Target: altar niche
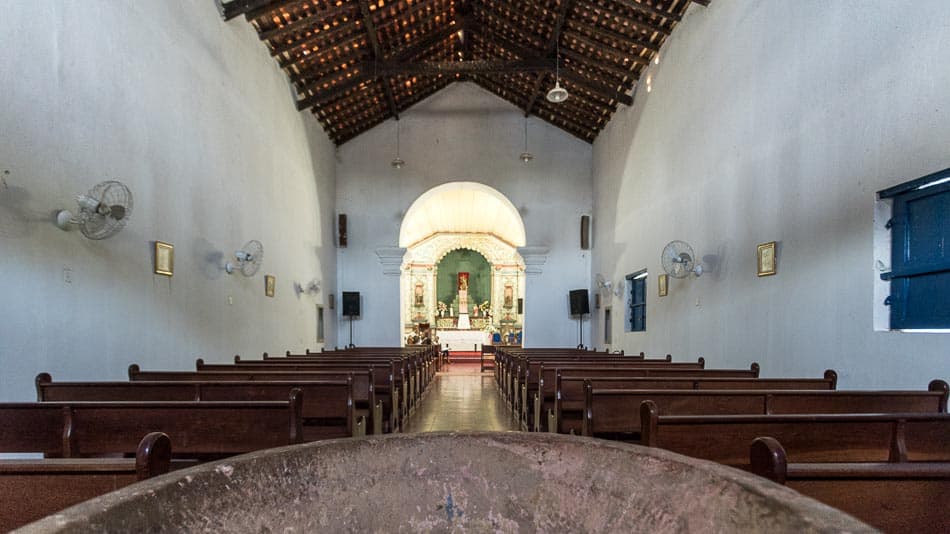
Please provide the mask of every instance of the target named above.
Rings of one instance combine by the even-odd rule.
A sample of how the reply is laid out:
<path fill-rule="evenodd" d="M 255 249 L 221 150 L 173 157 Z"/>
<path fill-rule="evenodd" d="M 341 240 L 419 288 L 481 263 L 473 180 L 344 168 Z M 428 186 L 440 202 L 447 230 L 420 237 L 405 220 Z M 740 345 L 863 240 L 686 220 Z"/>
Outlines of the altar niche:
<path fill-rule="evenodd" d="M 453 351 L 470 351 L 489 343 L 520 343 L 523 319 L 517 304 L 524 296 L 525 269 L 523 260 L 515 247 L 490 234 L 439 233 L 431 236 L 407 248 L 402 267 L 401 286 L 401 298 L 403 337 L 409 344 L 414 339 L 421 339 L 419 332 L 427 325 L 431 330 L 432 338 Z"/>
<path fill-rule="evenodd" d="M 443 310 L 437 319 L 437 326 L 455 328 L 484 330 L 490 323 L 488 317 L 491 312 L 491 265 L 485 257 L 476 251 L 468 249 L 458 249 L 447 253 L 437 265 L 437 277 L 436 290 L 438 310 Z"/>

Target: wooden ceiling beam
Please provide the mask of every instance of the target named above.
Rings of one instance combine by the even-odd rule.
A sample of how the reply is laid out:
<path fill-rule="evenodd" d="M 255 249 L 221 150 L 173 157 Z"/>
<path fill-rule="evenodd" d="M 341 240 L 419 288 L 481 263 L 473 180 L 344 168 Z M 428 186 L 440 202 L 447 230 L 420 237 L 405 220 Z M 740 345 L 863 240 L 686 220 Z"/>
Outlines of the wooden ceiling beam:
<path fill-rule="evenodd" d="M 241 15 L 245 15 L 246 19 L 250 21 L 257 18 L 267 12 L 278 8 L 284 4 L 290 3 L 291 0 L 233 0 L 229 2 L 225 2 L 222 0 L 215 0 L 215 3 L 222 18 L 226 21 L 230 20 Z"/>
<path fill-rule="evenodd" d="M 682 18 L 679 14 L 670 12 L 642 3 L 637 0 L 614 0 L 615 2 L 628 8 L 639 12 L 672 20 L 677 22 L 681 21 Z"/>
<path fill-rule="evenodd" d="M 372 48 L 374 61 L 382 59 L 381 51 L 375 24 L 369 8 L 368 0 L 359 0 L 363 23 L 368 35 L 369 41 Z M 399 116 L 399 111 L 397 107 L 389 81 L 386 77 L 375 76 L 375 80 L 383 86 L 385 96 L 390 109 L 391 114 L 398 120 Z"/>
<path fill-rule="evenodd" d="M 323 10 L 315 11 L 310 14 L 292 22 L 259 33 L 259 37 L 261 41 L 279 40 L 284 38 L 291 34 L 312 28 L 323 23 L 328 19 L 332 19 L 347 14 L 353 14 L 355 4 L 344 3 L 340 5 L 329 7 Z"/>
<path fill-rule="evenodd" d="M 505 80 L 499 80 L 481 74 L 478 79 L 480 83 L 494 93 L 515 105 L 520 107 L 520 103 L 518 102 L 514 91 L 508 90 L 508 85 Z M 555 125 L 562 129 L 565 129 L 576 136 L 581 138 L 587 140 L 586 134 L 580 132 L 590 132 L 592 128 L 577 123 L 574 119 L 567 116 L 559 110 L 550 110 L 546 108 L 538 108 L 553 115 L 564 124 Z M 546 118 L 535 113 L 533 114 L 544 120 Z M 547 120 L 547 122 L 554 124 L 551 120 Z"/>

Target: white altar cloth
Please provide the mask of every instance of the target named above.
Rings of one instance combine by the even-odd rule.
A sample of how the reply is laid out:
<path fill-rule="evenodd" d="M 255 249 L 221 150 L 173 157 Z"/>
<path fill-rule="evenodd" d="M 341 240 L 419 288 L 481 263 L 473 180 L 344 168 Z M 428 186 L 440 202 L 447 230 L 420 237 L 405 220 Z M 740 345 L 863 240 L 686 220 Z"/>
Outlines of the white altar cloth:
<path fill-rule="evenodd" d="M 439 341 L 443 349 L 447 347 L 449 351 L 472 351 L 481 350 L 483 344 L 490 344 L 490 337 L 488 333 L 480 330 L 443 330 L 438 330 Z"/>

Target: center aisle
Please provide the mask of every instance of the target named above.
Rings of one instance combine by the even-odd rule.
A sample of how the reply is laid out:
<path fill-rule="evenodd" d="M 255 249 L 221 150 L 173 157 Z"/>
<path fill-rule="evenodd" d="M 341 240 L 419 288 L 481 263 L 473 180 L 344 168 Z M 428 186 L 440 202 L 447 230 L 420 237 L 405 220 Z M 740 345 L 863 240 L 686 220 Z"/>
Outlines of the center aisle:
<path fill-rule="evenodd" d="M 438 373 L 435 382 L 422 401 L 418 410 L 410 417 L 405 426 L 405 432 L 466 431 L 501 431 L 518 430 L 518 424 L 507 409 L 491 373 L 481 373 L 479 364 L 450 364 L 447 371 Z"/>

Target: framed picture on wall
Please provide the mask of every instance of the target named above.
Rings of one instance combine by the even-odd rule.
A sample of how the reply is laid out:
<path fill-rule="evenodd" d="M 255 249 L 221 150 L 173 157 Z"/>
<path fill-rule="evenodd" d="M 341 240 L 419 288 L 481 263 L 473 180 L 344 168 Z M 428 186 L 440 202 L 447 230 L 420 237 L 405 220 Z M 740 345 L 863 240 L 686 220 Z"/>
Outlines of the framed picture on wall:
<path fill-rule="evenodd" d="M 762 277 L 776 274 L 776 241 L 765 243 L 757 245 L 757 276 Z"/>
<path fill-rule="evenodd" d="M 174 270 L 174 245 L 158 241 L 154 241 L 154 274 L 172 277 Z"/>
<path fill-rule="evenodd" d="M 663 297 L 667 296 L 668 292 L 668 275 L 664 273 L 658 275 L 658 293 L 659 297 Z"/>
<path fill-rule="evenodd" d="M 270 297 L 274 297 L 275 293 L 276 280 L 274 275 L 264 275 L 265 285 L 265 296 Z"/>
<path fill-rule="evenodd" d="M 336 309 L 335 308 L 335 297 L 333 293 L 329 293 L 331 294 L 328 294 L 328 308 L 332 310 Z"/>

